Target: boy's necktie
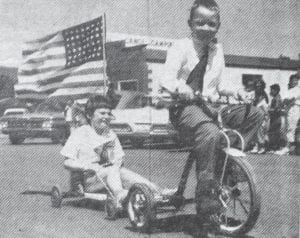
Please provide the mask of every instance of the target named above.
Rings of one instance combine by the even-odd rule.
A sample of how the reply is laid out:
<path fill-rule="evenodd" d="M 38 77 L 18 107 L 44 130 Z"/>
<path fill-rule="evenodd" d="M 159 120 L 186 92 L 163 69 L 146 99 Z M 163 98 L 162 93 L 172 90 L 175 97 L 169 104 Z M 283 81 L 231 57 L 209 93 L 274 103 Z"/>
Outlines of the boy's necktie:
<path fill-rule="evenodd" d="M 190 86 L 194 91 L 194 92 L 198 91 L 202 93 L 203 87 L 203 80 L 206 69 L 206 68 L 208 61 L 208 46 L 207 46 L 204 51 L 204 53 L 197 64 L 192 71 L 189 76 L 186 82 L 186 84 Z"/>

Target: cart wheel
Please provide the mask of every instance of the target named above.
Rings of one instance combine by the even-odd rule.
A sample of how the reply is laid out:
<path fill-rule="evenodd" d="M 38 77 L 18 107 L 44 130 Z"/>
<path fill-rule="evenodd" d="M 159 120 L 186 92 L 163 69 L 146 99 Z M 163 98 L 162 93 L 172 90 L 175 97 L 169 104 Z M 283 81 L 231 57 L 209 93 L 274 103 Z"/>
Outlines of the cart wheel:
<path fill-rule="evenodd" d="M 62 199 L 62 191 L 60 187 L 61 186 L 56 185 L 55 187 L 54 185 L 51 191 L 51 201 L 52 207 L 56 208 L 60 208 L 61 207 Z"/>
<path fill-rule="evenodd" d="M 118 212 L 117 205 L 115 199 L 114 200 L 111 196 L 107 195 L 107 200 L 106 198 L 105 206 L 106 218 L 109 220 L 116 220 L 118 216 Z"/>
<path fill-rule="evenodd" d="M 222 234 L 229 235 L 234 235 L 245 234 L 253 228 L 260 214 L 260 196 L 257 190 L 256 180 L 250 164 L 241 157 L 235 157 L 229 156 L 227 165 L 225 171 L 223 181 L 221 181 L 221 188 L 219 197 L 222 203 L 226 205 L 226 211 L 220 214 L 213 214 L 212 219 Z"/>
<path fill-rule="evenodd" d="M 151 233 L 153 222 L 156 218 L 156 209 L 154 199 L 154 194 L 150 188 L 146 185 L 137 183 L 132 186 L 129 192 L 129 195 L 127 208 L 128 216 L 133 227 L 137 230 L 143 232 Z"/>

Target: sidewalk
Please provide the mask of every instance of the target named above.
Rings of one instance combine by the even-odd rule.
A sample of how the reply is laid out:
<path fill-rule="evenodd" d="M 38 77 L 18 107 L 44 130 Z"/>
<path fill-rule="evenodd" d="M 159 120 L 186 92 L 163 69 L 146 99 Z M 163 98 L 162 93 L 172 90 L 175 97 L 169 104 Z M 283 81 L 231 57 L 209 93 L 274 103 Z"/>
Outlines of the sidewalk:
<path fill-rule="evenodd" d="M 2 134 L 0 131 L 0 140 L 3 139 L 9 138 L 8 137 L 8 135 Z"/>

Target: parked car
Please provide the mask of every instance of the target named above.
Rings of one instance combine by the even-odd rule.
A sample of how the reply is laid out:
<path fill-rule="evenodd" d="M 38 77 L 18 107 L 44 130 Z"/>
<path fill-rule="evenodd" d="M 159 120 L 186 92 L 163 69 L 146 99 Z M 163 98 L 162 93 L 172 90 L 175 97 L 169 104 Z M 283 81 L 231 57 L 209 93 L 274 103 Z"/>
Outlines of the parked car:
<path fill-rule="evenodd" d="M 168 140 L 178 140 L 178 133 L 174 129 L 169 120 L 169 113 L 167 108 L 158 108 L 157 106 L 159 101 L 158 97 L 144 94 L 146 93 L 127 91 L 129 92 L 122 92 L 121 96 L 122 96 L 115 110 L 113 110 L 113 114 L 115 117 L 111 124 L 112 128 L 117 134 L 121 142 L 130 141 L 133 147 L 138 148 L 142 147 L 146 141 L 149 142 L 159 142 L 161 143 Z"/>
<path fill-rule="evenodd" d="M 40 104 L 33 113 L 27 112 L 23 114 L 11 114 L 9 113 L 0 118 L 0 127 L 3 134 L 7 134 L 11 143 L 14 144 L 20 144 L 27 138 L 51 138 L 53 143 L 64 143 L 67 138 L 68 138 L 70 131 L 69 127 L 65 120 L 63 112 L 64 108 L 62 105 L 55 101 L 48 100 Z"/>
<path fill-rule="evenodd" d="M 26 101 L 14 98 L 5 98 L 0 100 L 0 116 L 3 116 L 5 111 L 8 109 L 13 108 L 24 108 L 29 109 L 28 104 L 30 103 Z"/>
<path fill-rule="evenodd" d="M 17 115 L 21 115 L 29 112 L 30 111 L 26 108 L 9 108 L 5 110 L 3 115 L 6 116 Z"/>
<path fill-rule="evenodd" d="M 296 155 L 300 155 L 300 120 L 299 118 L 297 125 L 297 127 L 295 133 L 295 153 Z"/>

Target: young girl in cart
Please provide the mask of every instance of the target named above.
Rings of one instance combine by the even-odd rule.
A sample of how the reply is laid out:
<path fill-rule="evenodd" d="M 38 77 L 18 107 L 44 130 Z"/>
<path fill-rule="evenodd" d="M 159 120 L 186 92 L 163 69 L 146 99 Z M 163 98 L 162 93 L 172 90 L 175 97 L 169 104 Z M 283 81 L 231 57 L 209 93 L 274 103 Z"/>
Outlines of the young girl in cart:
<path fill-rule="evenodd" d="M 64 162 L 65 168 L 71 171 L 71 190 L 80 195 L 86 192 L 95 192 L 104 188 L 109 189 L 109 193 L 113 196 L 115 206 L 117 210 L 122 209 L 122 204 L 128 193 L 128 188 L 124 188 L 124 184 L 129 185 L 136 183 L 144 183 L 155 191 L 161 194 L 165 194 L 172 193 L 172 190 L 162 189 L 157 186 L 145 178 L 124 167 L 124 159 L 125 155 L 121 145 L 117 136 L 109 127 L 110 121 L 114 118 L 111 111 L 112 107 L 108 98 L 100 95 L 89 97 L 85 109 L 85 114 L 88 123 L 76 128 L 72 133 L 60 153 L 66 158 Z"/>

